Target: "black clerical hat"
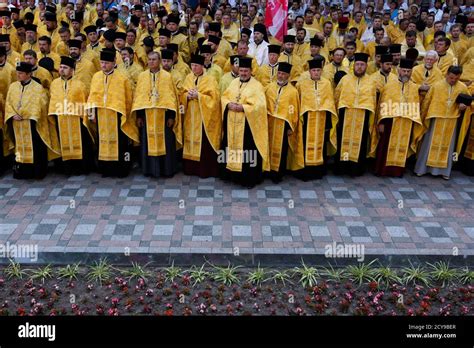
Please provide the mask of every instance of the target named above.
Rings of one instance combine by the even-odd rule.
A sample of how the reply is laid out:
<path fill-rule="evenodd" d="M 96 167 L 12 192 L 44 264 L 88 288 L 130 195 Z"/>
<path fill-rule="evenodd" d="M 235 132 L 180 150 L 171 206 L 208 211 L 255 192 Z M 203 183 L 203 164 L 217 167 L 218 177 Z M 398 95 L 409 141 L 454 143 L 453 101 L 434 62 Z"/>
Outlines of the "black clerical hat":
<path fill-rule="evenodd" d="M 100 60 L 109 62 L 113 62 L 115 61 L 116 53 L 114 50 L 107 49 L 103 49 L 100 53 Z"/>
<path fill-rule="evenodd" d="M 280 62 L 278 65 L 278 71 L 290 74 L 291 73 L 292 65 L 290 63 L 284 62 Z"/>
<path fill-rule="evenodd" d="M 76 62 L 73 58 L 66 56 L 61 56 L 61 60 L 60 64 L 68 66 L 74 69 L 75 67 Z"/>

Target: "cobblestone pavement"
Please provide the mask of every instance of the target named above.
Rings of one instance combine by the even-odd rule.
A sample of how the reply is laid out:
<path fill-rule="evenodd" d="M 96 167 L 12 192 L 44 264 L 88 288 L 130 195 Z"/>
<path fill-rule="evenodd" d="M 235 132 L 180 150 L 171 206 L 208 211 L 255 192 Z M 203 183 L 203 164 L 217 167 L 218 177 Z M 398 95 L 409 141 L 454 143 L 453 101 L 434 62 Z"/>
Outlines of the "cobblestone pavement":
<path fill-rule="evenodd" d="M 320 181 L 304 182 L 288 177 L 278 186 L 268 180 L 251 191 L 217 179 L 201 179 L 180 174 L 170 179 L 147 179 L 135 171 L 133 175 L 123 179 L 102 178 L 97 174 L 68 178 L 51 173 L 44 181 L 16 181 L 9 175 L 0 178 L 0 243 L 37 244 L 40 252 L 78 252 L 119 253 L 129 247 L 131 252 L 156 253 L 232 253 L 236 246 L 241 253 L 270 254 L 324 254 L 325 246 L 334 242 L 363 244 L 367 254 L 396 255 L 451 255 L 455 246 L 461 255 L 474 255 L 474 179 L 455 172 L 450 182 L 428 176 L 419 178 L 408 173 L 403 179 L 377 178 L 370 174 L 357 178 L 328 176 Z"/>

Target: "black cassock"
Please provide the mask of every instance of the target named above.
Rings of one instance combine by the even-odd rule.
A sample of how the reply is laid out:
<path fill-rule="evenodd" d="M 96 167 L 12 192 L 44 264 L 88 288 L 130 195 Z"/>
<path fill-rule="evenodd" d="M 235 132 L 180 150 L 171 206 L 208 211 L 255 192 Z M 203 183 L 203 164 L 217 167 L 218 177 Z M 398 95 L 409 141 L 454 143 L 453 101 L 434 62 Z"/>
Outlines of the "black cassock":
<path fill-rule="evenodd" d="M 343 162 L 340 158 L 341 152 L 340 154 L 341 149 L 344 120 L 346 108 L 339 109 L 339 119 L 337 131 L 337 140 L 338 144 L 337 151 L 335 156 L 334 173 L 337 175 L 341 175 L 360 176 L 364 174 L 366 170 L 367 166 L 368 141 L 369 135 L 369 125 L 370 111 L 366 109 L 365 113 L 363 131 L 361 142 L 359 155 L 357 163 L 348 160 Z"/>
<path fill-rule="evenodd" d="M 144 126 L 140 128 L 140 155 L 139 157 L 143 175 L 157 178 L 161 176 L 164 177 L 172 177 L 177 171 L 177 163 L 176 140 L 175 135 L 172 128 L 166 126 L 167 121 L 170 119 L 175 119 L 175 112 L 171 110 L 165 110 L 165 140 L 166 155 L 158 156 L 149 156 L 148 152 L 146 114 L 144 109 L 137 111 L 137 117 L 143 119 Z"/>
<path fill-rule="evenodd" d="M 461 171 L 465 174 L 469 176 L 474 176 L 474 160 L 471 160 L 465 157 L 464 156 L 469 139 L 469 132 L 470 132 L 474 122 L 474 113 L 471 117 L 470 123 L 468 127 L 468 132 L 465 138 L 465 140 L 461 150 L 461 154 L 459 156 L 459 162 Z M 462 117 L 459 118 L 462 119 Z"/>
<path fill-rule="evenodd" d="M 205 132 L 204 124 L 202 126 L 202 140 L 200 157 L 200 161 L 196 161 L 185 159 L 183 157 L 183 170 L 184 174 L 189 175 L 193 175 L 201 177 L 199 178 L 217 177 L 219 173 L 218 162 L 217 155 L 209 141 Z"/>
<path fill-rule="evenodd" d="M 237 172 L 231 171 L 226 168 L 226 162 L 221 164 L 221 178 L 224 180 L 233 182 L 248 188 L 252 188 L 263 181 L 263 174 L 262 170 L 263 160 L 257 148 L 252 135 L 250 127 L 246 118 L 245 120 L 245 124 L 243 144 L 243 150 L 248 153 L 252 151 L 257 154 L 256 164 L 253 168 L 250 162 L 248 161 L 242 164 L 242 172 Z M 228 144 L 227 133 L 227 125 L 228 109 L 226 109 L 224 114 L 223 127 L 223 139 L 221 149 L 227 151 Z"/>
<path fill-rule="evenodd" d="M 95 157 L 95 153 L 93 144 L 92 139 L 86 127 L 81 123 L 80 127 L 81 129 L 82 153 L 82 159 L 63 160 L 60 158 L 55 161 L 55 166 L 57 165 L 60 172 L 66 175 L 87 175 L 94 169 L 95 165 L 94 159 Z M 57 120 L 56 127 L 59 135 L 59 120 Z M 61 117 L 67 117 L 66 115 Z"/>
<path fill-rule="evenodd" d="M 300 179 L 304 181 L 308 181 L 317 179 L 321 179 L 323 176 L 327 174 L 327 141 L 329 141 L 330 131 L 332 127 L 332 115 L 330 112 L 326 112 L 326 117 L 324 137 L 323 146 L 323 164 L 316 166 L 308 166 L 295 172 L 295 176 Z M 306 158 L 306 142 L 308 118 L 308 112 L 303 114 L 303 142 L 304 158 Z"/>
<path fill-rule="evenodd" d="M 21 163 L 14 161 L 13 172 L 13 177 L 16 179 L 42 179 L 46 176 L 48 169 L 48 159 L 47 146 L 45 145 L 36 129 L 36 123 L 34 120 L 30 120 L 31 132 L 32 136 L 33 152 L 33 163 Z M 14 122 L 12 118 L 7 122 Z M 13 136 L 14 138 L 14 132 L 12 132 Z M 13 125 L 11 125 L 11 126 L 13 130 Z"/>
<path fill-rule="evenodd" d="M 278 183 L 282 181 L 284 175 L 285 175 L 287 171 L 286 166 L 287 168 L 288 145 L 288 137 L 287 133 L 290 128 L 289 124 L 285 120 L 285 126 L 283 134 L 284 134 L 282 141 L 281 157 L 279 167 L 277 171 L 271 170 L 270 171 L 268 175 L 270 178 L 274 183 Z"/>
<path fill-rule="evenodd" d="M 117 120 L 118 136 L 118 161 L 106 161 L 98 160 L 98 170 L 102 175 L 104 177 L 114 177 L 123 178 L 129 175 L 132 165 L 132 147 L 130 139 L 127 136 L 120 128 L 122 115 L 119 113 L 117 113 L 118 121 Z M 96 120 L 100 121 L 96 114 Z M 99 124 L 97 126 L 99 129 Z M 97 112 L 97 109 L 94 110 Z M 99 145 L 100 147 L 100 140 Z"/>

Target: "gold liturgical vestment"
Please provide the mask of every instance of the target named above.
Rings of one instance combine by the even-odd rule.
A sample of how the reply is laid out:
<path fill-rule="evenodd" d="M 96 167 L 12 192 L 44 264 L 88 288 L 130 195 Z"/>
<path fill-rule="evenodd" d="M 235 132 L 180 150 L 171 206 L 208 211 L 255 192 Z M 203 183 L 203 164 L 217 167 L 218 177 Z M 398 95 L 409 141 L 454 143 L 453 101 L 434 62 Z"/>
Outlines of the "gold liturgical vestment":
<path fill-rule="evenodd" d="M 265 87 L 271 83 L 272 82 L 276 81 L 278 68 L 278 63 L 273 66 L 269 65 L 270 64 L 265 64 L 259 67 L 258 66 L 257 72 L 255 76 L 260 83 Z"/>
<path fill-rule="evenodd" d="M 265 90 L 268 114 L 268 124 L 270 164 L 271 170 L 276 171 L 280 169 L 281 158 L 283 149 L 282 148 L 284 137 L 288 137 L 288 152 L 286 164 L 286 169 L 295 171 L 304 168 L 302 126 L 299 121 L 299 99 L 298 90 L 289 83 L 283 86 L 278 85 L 275 81 L 266 87 Z M 288 136 L 285 132 L 285 125 L 288 124 L 292 132 L 292 136 Z"/>
<path fill-rule="evenodd" d="M 450 144 L 460 115 L 459 107 L 455 100 L 460 93 L 467 94 L 469 93 L 465 84 L 461 82 L 457 82 L 454 86 L 449 85 L 445 79 L 434 84 L 428 92 L 422 104 L 422 114 L 423 118 L 424 132 L 428 130 L 431 122 L 434 122 L 433 134 L 427 161 L 426 165 L 431 167 L 442 168 L 447 168 Z M 466 124 L 470 121 L 466 115 L 462 121 L 457 144 L 462 144 L 464 140 Z"/>
<path fill-rule="evenodd" d="M 392 166 L 405 167 L 406 159 L 416 152 L 418 142 L 421 138 L 423 128 L 420 113 L 420 107 L 418 89 L 418 85 L 410 81 L 404 84 L 397 79 L 388 82 L 382 90 L 378 111 L 377 124 L 379 124 L 382 120 L 392 118 L 392 125 L 387 153 L 386 166 Z M 379 138 L 378 132 L 374 131 L 371 135 L 371 155 L 374 156 L 376 151 Z"/>
<path fill-rule="evenodd" d="M 176 149 L 181 148 L 182 144 L 181 115 L 179 109 L 177 92 L 171 74 L 162 69 L 153 74 L 150 70 L 143 71 L 138 77 L 132 109 L 132 119 L 136 120 L 136 112 L 145 109 L 148 152 L 148 156 L 161 156 L 166 155 L 165 136 L 165 113 L 167 109 L 175 112 L 175 120 L 173 130 L 176 140 Z"/>
<path fill-rule="evenodd" d="M 464 152 L 464 157 L 470 160 L 474 160 L 474 105 L 473 103 L 465 110 L 464 115 L 466 122 L 462 123 L 460 131 L 460 138 L 464 140 L 467 136 L 467 141 L 466 148 Z M 463 142 L 458 142 L 457 147 L 457 153 L 460 154 L 462 150 Z M 472 84 L 468 87 L 470 96 L 474 95 L 474 84 Z"/>
<path fill-rule="evenodd" d="M 81 131 L 81 123 L 84 123 L 89 130 L 90 128 L 89 120 L 86 116 L 85 109 L 85 103 L 87 102 L 86 87 L 80 80 L 73 78 L 66 80 L 62 78 L 56 78 L 51 84 L 51 94 L 48 114 L 52 116 L 56 115 L 58 120 L 58 125 L 62 160 L 75 160 L 83 158 L 83 153 Z"/>
<path fill-rule="evenodd" d="M 59 139 L 56 130 L 56 122 L 55 118 L 47 115 L 47 97 L 46 92 L 40 84 L 33 80 L 24 86 L 19 81 L 12 83 L 8 91 L 5 108 L 5 123 L 13 127 L 6 127 L 6 138 L 9 150 L 14 150 L 15 160 L 19 163 L 30 164 L 34 163 L 33 145 L 31 124 L 30 120 L 35 121 L 36 129 L 43 142 L 48 147 L 48 160 L 52 160 L 60 157 Z M 24 119 L 19 121 L 14 120 L 10 123 L 6 123 L 17 114 Z"/>
<path fill-rule="evenodd" d="M 414 66 L 412 71 L 411 80 L 416 84 L 420 85 L 424 83 L 431 86 L 439 80 L 443 79 L 443 75 L 441 71 L 438 67 L 434 66 L 431 70 L 426 69 L 424 65 L 420 64 L 421 65 Z"/>
<path fill-rule="evenodd" d="M 338 120 L 333 93 L 332 84 L 330 80 L 323 78 L 316 81 L 310 79 L 300 81 L 297 85 L 300 95 L 300 114 L 302 120 L 304 114 L 308 113 L 307 118 L 307 122 L 305 152 L 305 166 L 317 166 L 324 164 L 324 152 L 323 154 L 327 112 L 331 113 L 331 128 L 328 141 L 327 155 L 332 155 L 336 152 L 337 146 L 337 130 L 336 128 Z"/>
<path fill-rule="evenodd" d="M 243 148 L 245 125 L 245 121 L 248 122 L 254 142 L 263 161 L 262 166 L 263 171 L 269 171 L 270 167 L 269 162 L 267 110 L 265 96 L 263 93 L 263 87 L 257 80 L 252 77 L 246 82 L 242 82 L 238 79 L 233 80 L 222 96 L 221 100 L 223 113 L 227 112 L 227 125 L 228 151 L 235 153 L 242 153 Z M 242 161 L 229 161 L 226 166 L 229 171 L 242 172 Z M 231 102 L 243 104 L 244 112 L 238 112 L 230 110 L 226 111 L 227 105 Z"/>
<path fill-rule="evenodd" d="M 371 135 L 374 125 L 374 114 L 376 106 L 376 87 L 371 78 L 366 74 L 359 78 L 352 74 L 348 74 L 343 77 L 339 83 L 335 91 L 335 98 L 336 96 L 338 110 L 345 108 L 344 120 L 340 152 L 341 156 L 341 161 L 347 161 L 358 162 L 363 134 L 365 114 L 368 109 L 370 116 L 368 128 Z"/>
<path fill-rule="evenodd" d="M 200 161 L 202 141 L 202 130 L 204 125 L 205 134 L 216 154 L 220 148 L 222 128 L 222 119 L 221 117 L 219 87 L 214 77 L 210 75 L 204 74 L 198 77 L 193 72 L 187 75 L 183 85 L 183 93 L 181 96 L 181 104 L 184 108 L 184 139 L 183 158 L 195 161 Z M 187 93 L 193 89 L 197 89 L 198 93 L 198 99 L 187 100 Z"/>
<path fill-rule="evenodd" d="M 119 152 L 118 139 L 118 127 L 132 140 L 137 143 L 139 142 L 138 130 L 134 114 L 129 115 L 132 102 L 132 88 L 130 82 L 120 71 L 114 71 L 108 75 L 101 71 L 94 74 L 91 84 L 91 88 L 88 100 L 87 110 L 97 110 L 97 117 L 99 145 L 99 160 L 104 161 L 118 161 Z M 118 124 L 119 118 L 117 113 L 121 114 L 121 121 L 120 125 Z"/>

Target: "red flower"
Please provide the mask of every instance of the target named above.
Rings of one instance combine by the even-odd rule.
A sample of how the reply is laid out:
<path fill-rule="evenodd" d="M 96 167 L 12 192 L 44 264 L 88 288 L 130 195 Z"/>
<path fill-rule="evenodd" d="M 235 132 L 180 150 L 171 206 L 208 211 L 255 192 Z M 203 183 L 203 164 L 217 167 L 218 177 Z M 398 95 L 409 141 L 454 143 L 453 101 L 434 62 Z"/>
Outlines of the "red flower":
<path fill-rule="evenodd" d="M 326 311 L 325 310 L 326 306 L 322 304 L 316 304 L 314 307 L 314 309 L 317 313 L 322 314 Z"/>
<path fill-rule="evenodd" d="M 111 301 L 113 307 L 116 307 L 119 302 L 119 299 L 117 298 L 112 298 Z"/>
<path fill-rule="evenodd" d="M 350 292 L 346 292 L 344 295 L 347 300 L 350 301 L 351 301 L 353 297 L 351 293 Z"/>
<path fill-rule="evenodd" d="M 190 284 L 191 280 L 190 276 L 187 274 L 183 276 L 182 279 L 182 283 L 184 286 L 188 286 Z"/>
<path fill-rule="evenodd" d="M 350 306 L 350 302 L 346 299 L 342 299 L 339 303 L 341 310 L 345 312 L 349 307 Z"/>
<path fill-rule="evenodd" d="M 23 307 L 19 307 L 17 310 L 17 315 L 21 316 L 25 316 L 26 315 L 26 311 Z"/>
<path fill-rule="evenodd" d="M 421 304 L 420 304 L 423 309 L 424 310 L 426 311 L 430 309 L 431 305 L 430 306 L 429 302 L 425 301 L 421 301 Z"/>
<path fill-rule="evenodd" d="M 169 309 L 165 310 L 164 314 L 167 316 L 173 316 L 173 309 Z"/>
<path fill-rule="evenodd" d="M 369 287 L 372 291 L 376 291 L 378 287 L 378 283 L 376 281 L 372 281 L 368 284 L 369 286 Z"/>
<path fill-rule="evenodd" d="M 118 308 L 111 308 L 108 310 L 108 314 L 111 316 L 118 316 L 119 314 L 118 310 L 116 309 Z"/>
<path fill-rule="evenodd" d="M 198 306 L 198 310 L 200 314 L 205 314 L 206 312 L 207 306 L 203 303 L 202 303 Z"/>
<path fill-rule="evenodd" d="M 40 295 L 40 298 L 45 298 L 47 295 L 47 293 L 45 289 L 44 288 L 40 288 L 38 291 Z"/>
<path fill-rule="evenodd" d="M 101 305 L 97 305 L 96 308 L 96 312 L 98 315 L 102 315 L 104 314 L 104 310 L 102 306 Z"/>
<path fill-rule="evenodd" d="M 233 308 L 229 303 L 226 307 L 226 311 L 228 314 L 232 314 L 233 312 Z"/>
<path fill-rule="evenodd" d="M 304 315 L 305 314 L 303 309 L 299 307 L 297 307 L 295 311 L 296 314 L 300 316 Z"/>

